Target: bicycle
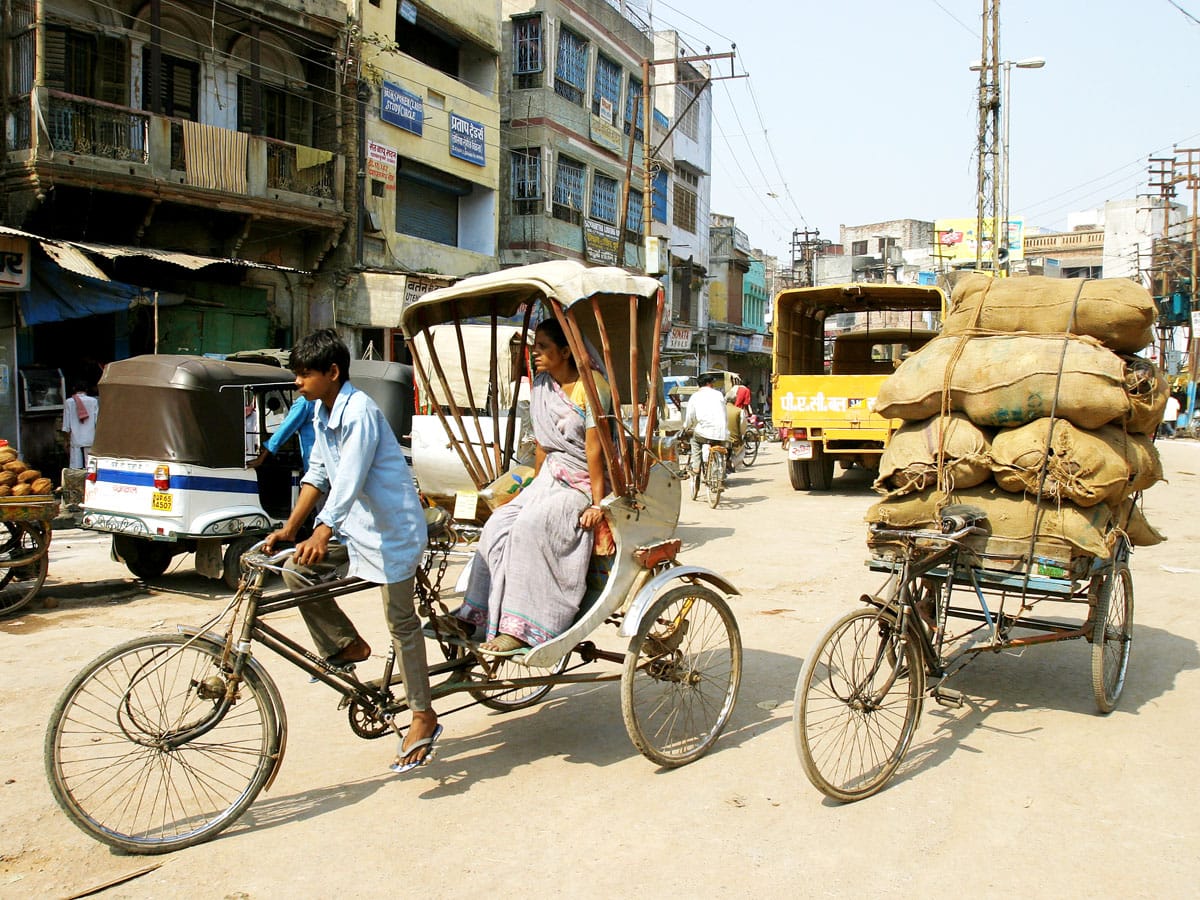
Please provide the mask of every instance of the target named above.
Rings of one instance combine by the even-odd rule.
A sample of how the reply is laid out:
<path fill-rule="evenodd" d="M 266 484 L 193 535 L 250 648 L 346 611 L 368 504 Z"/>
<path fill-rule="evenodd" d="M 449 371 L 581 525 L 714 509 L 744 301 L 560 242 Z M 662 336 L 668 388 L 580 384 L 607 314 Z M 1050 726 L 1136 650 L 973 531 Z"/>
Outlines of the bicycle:
<path fill-rule="evenodd" d="M 728 446 L 723 442 L 706 442 L 701 444 L 701 458 L 699 467 L 692 470 L 691 477 L 692 484 L 691 495 L 693 500 L 698 499 L 701 483 L 705 488 L 707 500 L 711 508 L 716 508 L 726 485 L 728 454 Z"/>
<path fill-rule="evenodd" d="M 1034 566 L 1036 559 L 983 553 L 967 545 L 969 537 L 986 534 L 980 509 L 950 507 L 943 511 L 942 531 L 903 530 L 872 526 L 871 543 L 888 551 L 871 562 L 872 569 L 889 573 L 881 591 L 861 598 L 866 606 L 844 614 L 827 628 L 805 660 L 796 688 L 794 730 L 802 766 L 811 782 L 828 797 L 845 802 L 865 798 L 879 791 L 895 772 L 910 746 L 926 693 L 942 706 L 961 707 L 964 696 L 944 683 L 979 653 L 1080 638 L 1092 642 L 1092 687 L 1099 712 L 1111 712 L 1122 692 L 1132 639 L 1133 596 L 1128 543 L 1120 537 L 1110 559 L 1095 559 L 1087 572 L 1048 576 L 986 569 L 981 564 L 1006 558 Z M 1087 602 L 1089 616 L 1079 627 L 1027 616 L 1029 610 L 1042 601 Z M 955 585 L 966 585 L 978 601 L 978 609 L 951 606 Z M 1015 613 L 1005 613 L 1004 598 L 1017 595 L 1021 605 Z M 963 632 L 951 632 L 950 618 L 976 623 Z M 991 610 L 984 597 L 989 594 L 1002 596 L 998 610 Z M 1022 638 L 1012 634 L 1016 627 L 1040 633 Z"/>
<path fill-rule="evenodd" d="M 762 439 L 761 433 L 755 425 L 751 424 L 744 430 L 740 441 L 734 451 L 734 457 L 741 466 L 751 466 L 756 461 Z"/>

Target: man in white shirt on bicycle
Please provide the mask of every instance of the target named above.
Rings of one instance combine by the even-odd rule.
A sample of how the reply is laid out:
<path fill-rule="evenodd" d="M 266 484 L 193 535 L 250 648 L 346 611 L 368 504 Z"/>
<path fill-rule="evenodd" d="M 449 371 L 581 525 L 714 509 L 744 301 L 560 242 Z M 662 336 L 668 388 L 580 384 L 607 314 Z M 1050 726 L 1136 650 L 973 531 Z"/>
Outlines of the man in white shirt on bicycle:
<path fill-rule="evenodd" d="M 694 473 L 698 473 L 701 466 L 702 444 L 724 444 L 728 439 L 728 429 L 725 396 L 712 386 L 717 376 L 711 373 L 700 374 L 698 380 L 699 388 L 688 401 L 682 429 L 690 433 L 691 452 L 689 465 Z"/>

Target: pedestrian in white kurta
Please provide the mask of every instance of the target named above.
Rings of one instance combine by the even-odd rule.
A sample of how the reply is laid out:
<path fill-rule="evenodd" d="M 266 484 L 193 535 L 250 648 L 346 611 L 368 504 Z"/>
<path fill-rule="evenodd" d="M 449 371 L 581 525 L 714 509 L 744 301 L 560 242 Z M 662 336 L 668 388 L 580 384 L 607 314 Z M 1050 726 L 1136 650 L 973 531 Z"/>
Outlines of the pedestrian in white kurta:
<path fill-rule="evenodd" d="M 73 386 L 73 393 L 64 404 L 62 431 L 70 434 L 70 451 L 69 464 L 70 468 L 80 469 L 85 468 L 94 442 L 99 408 L 99 402 L 97 398 L 89 396 L 84 385 L 77 384 Z"/>

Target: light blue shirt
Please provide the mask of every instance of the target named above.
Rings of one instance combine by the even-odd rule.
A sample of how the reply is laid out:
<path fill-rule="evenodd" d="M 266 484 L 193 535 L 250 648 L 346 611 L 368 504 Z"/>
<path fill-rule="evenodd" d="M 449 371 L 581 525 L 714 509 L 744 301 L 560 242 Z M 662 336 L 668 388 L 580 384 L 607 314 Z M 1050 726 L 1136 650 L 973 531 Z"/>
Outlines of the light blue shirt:
<path fill-rule="evenodd" d="M 277 454 L 282 446 L 294 435 L 298 434 L 303 466 L 307 470 L 315 437 L 313 424 L 314 414 L 314 402 L 296 395 L 287 415 L 264 446 L 273 455 Z"/>
<path fill-rule="evenodd" d="M 316 521 L 328 525 L 348 549 L 350 565 L 348 574 L 375 583 L 396 583 L 414 575 L 427 541 L 427 529 L 417 490 L 399 444 L 381 410 L 367 395 L 346 382 L 328 412 L 322 403 L 315 403 L 314 426 L 315 438 L 310 463 L 302 483 L 311 484 L 327 496 Z"/>

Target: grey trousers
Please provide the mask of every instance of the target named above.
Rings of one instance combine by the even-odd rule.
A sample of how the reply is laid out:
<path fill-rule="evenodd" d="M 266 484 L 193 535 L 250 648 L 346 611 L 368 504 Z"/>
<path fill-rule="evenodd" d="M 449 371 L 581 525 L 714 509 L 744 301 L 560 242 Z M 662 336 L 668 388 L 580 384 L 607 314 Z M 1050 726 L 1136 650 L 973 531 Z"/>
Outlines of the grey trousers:
<path fill-rule="evenodd" d="M 420 621 L 414 607 L 414 577 L 402 581 L 381 585 L 385 618 L 400 665 L 408 707 L 415 711 L 430 710 L 431 704 L 426 649 Z M 335 600 L 329 599 L 302 604 L 299 609 L 321 656 L 328 658 L 361 637 L 357 630 Z M 307 584 L 295 575 L 326 575 L 339 569 L 344 571 L 348 564 L 348 555 L 344 545 L 330 544 L 327 558 L 314 567 L 301 566 L 290 560 L 284 566 L 283 579 L 289 590 L 298 590 Z"/>

